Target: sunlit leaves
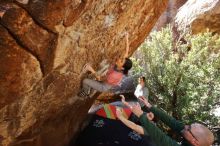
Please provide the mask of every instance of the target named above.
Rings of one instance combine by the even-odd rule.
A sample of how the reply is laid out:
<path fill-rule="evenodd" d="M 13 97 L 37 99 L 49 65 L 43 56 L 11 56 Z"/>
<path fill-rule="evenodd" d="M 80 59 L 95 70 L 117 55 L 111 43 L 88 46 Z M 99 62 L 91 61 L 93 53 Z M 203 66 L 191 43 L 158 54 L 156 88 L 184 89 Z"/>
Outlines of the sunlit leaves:
<path fill-rule="evenodd" d="M 220 101 L 220 37 L 216 35 L 214 36 L 209 32 L 201 34 L 195 35 L 186 34 L 184 38 L 185 42 L 179 41 L 176 45 L 175 43 L 176 49 L 175 51 L 172 44 L 172 35 L 170 27 L 168 27 L 159 32 L 154 31 L 139 49 L 143 57 L 143 61 L 138 61 L 135 65 L 138 73 L 145 74 L 147 78 L 147 82 L 148 86 L 155 96 L 156 95 L 159 99 L 158 104 L 171 113 L 173 110 L 177 111 L 179 118 L 187 121 L 198 120 L 202 120 L 207 123 L 214 125 L 217 124 L 216 118 L 212 115 L 211 111 L 214 107 L 214 104 Z M 177 95 L 176 107 L 171 106 L 175 95 Z"/>

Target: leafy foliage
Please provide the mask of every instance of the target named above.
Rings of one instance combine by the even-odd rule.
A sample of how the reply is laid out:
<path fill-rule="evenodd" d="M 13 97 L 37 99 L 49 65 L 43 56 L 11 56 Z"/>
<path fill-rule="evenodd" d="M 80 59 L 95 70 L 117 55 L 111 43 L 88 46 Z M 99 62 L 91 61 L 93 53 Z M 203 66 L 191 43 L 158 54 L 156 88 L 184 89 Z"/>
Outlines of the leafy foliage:
<path fill-rule="evenodd" d="M 135 62 L 134 69 L 137 73 L 143 72 L 146 77 L 147 85 L 153 96 L 158 98 L 157 104 L 177 118 L 187 122 L 191 122 L 196 120 L 201 121 L 213 127 L 214 126 L 218 125 L 219 119 L 212 114 L 212 109 L 219 105 L 220 100 L 220 37 L 216 35 L 214 37 L 210 32 L 194 35 L 186 34 L 183 41 L 178 41 L 174 45 L 170 26 L 167 27 L 158 32 L 155 31 L 151 33 L 149 38 L 139 47 L 139 52 L 142 56 L 142 62 L 136 58 L 132 60 Z"/>

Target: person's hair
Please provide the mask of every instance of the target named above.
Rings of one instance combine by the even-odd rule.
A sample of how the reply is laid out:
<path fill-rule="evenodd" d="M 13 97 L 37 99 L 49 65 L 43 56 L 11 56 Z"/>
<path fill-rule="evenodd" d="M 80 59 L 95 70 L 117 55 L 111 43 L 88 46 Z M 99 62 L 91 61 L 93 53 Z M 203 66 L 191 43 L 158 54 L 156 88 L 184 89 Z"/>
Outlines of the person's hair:
<path fill-rule="evenodd" d="M 195 133 L 195 136 L 197 136 L 200 146 L 208 146 L 212 145 L 212 144 L 214 141 L 214 136 L 212 132 L 205 126 L 204 125 L 199 123 L 195 123 L 195 124 L 199 124 L 198 125 L 197 133 Z"/>
<path fill-rule="evenodd" d="M 125 58 L 125 62 L 123 66 L 123 74 L 127 75 L 129 70 L 132 68 L 132 62 L 129 58 Z"/>
<path fill-rule="evenodd" d="M 145 83 L 146 79 L 144 76 L 142 76 L 138 78 L 142 79 Z"/>

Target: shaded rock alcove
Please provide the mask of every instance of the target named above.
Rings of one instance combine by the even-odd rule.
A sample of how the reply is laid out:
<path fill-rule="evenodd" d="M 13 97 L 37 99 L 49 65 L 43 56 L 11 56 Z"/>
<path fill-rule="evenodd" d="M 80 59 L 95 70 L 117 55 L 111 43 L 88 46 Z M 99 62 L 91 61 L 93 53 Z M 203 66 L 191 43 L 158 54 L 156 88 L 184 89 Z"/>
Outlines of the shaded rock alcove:
<path fill-rule="evenodd" d="M 164 27 L 168 24 L 173 22 L 176 15 L 180 7 L 184 5 L 187 1 L 188 0 L 169 0 L 168 3 L 167 9 L 166 10 L 160 17 L 154 27 L 154 29 L 159 30 L 157 31 L 162 30 L 160 29 Z"/>
<path fill-rule="evenodd" d="M 67 145 L 69 141 L 79 131 L 79 126 L 84 119 L 86 114 L 94 99 L 82 100 L 75 96 L 80 87 L 81 78 L 80 74 L 83 66 L 86 62 L 90 62 L 97 68 L 100 62 L 107 59 L 110 63 L 118 53 L 122 53 L 125 49 L 125 41 L 123 37 L 124 32 L 127 31 L 130 35 L 130 56 L 149 33 L 159 17 L 165 9 L 167 4 L 167 0 L 160 1 L 146 0 L 145 1 L 123 0 L 112 1 L 106 0 L 58 0 L 54 1 L 50 0 L 31 0 L 21 1 L 10 0 L 8 1 L 0 0 L 0 5 L 8 8 L 4 14 L 0 21 L 0 113 L 0 145 L 7 146 L 62 146 Z"/>

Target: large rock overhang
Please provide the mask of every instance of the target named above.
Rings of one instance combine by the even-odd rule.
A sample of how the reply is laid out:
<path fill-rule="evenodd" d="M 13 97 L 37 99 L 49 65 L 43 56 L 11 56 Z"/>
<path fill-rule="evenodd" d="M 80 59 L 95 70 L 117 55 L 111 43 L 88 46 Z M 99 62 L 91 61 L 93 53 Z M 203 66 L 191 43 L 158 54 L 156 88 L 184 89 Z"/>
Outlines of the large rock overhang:
<path fill-rule="evenodd" d="M 6 3 L 4 0 L 0 0 L 0 5 L 8 8 L 0 21 L 0 113 L 0 145 L 29 146 L 61 146 L 66 145 L 69 141 L 78 131 L 79 127 L 94 99 L 84 100 L 80 100 L 76 95 L 80 87 L 82 78 L 80 75 L 82 67 L 87 62 L 91 62 L 96 69 L 100 62 L 107 59 L 111 62 L 118 53 L 122 53 L 125 49 L 125 41 L 123 37 L 124 32 L 127 31 L 130 35 L 130 56 L 144 40 L 151 30 L 159 17 L 166 8 L 167 4 L 167 0 L 144 0 L 140 1 L 128 0 L 119 0 L 115 1 L 105 0 L 36 0 L 10 0 Z"/>

